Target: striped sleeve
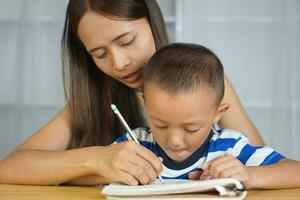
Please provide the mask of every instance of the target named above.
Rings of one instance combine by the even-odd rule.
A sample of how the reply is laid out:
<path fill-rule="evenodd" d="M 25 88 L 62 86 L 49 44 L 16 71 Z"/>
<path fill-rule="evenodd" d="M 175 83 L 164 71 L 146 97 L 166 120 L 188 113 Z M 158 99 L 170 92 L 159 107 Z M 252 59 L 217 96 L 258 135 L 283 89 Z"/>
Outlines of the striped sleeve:
<path fill-rule="evenodd" d="M 130 140 L 128 138 L 128 134 L 126 133 L 124 134 L 118 138 L 113 142 L 113 144 L 122 142 Z"/>
<path fill-rule="evenodd" d="M 144 128 L 138 128 L 132 131 L 134 132 L 136 137 L 140 143 L 140 144 L 153 152 L 155 151 L 155 142 L 153 136 L 149 130 L 150 129 Z M 131 136 L 127 133 L 125 133 L 114 141 L 113 144 L 118 143 L 124 142 L 130 140 L 131 140 Z"/>
<path fill-rule="evenodd" d="M 269 147 L 261 146 L 254 146 L 250 145 L 249 141 L 244 135 L 240 133 L 240 137 L 237 141 L 234 147 L 232 152 L 234 157 L 235 157 L 241 161 L 244 165 L 249 166 L 262 166 L 274 164 L 285 158 L 284 156 L 277 152 L 273 149 Z"/>

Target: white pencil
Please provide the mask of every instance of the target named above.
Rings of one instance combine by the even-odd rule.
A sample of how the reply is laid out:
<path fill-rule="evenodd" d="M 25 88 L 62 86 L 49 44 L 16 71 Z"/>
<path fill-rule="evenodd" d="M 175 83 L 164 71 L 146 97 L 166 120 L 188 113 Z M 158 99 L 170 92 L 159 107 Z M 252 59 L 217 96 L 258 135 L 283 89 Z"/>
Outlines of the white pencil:
<path fill-rule="evenodd" d="M 117 108 L 114 104 L 111 104 L 111 107 L 113 111 L 116 115 L 118 119 L 119 119 L 121 123 L 124 127 L 131 137 L 136 143 L 140 144 L 135 135 L 135 134 L 130 128 L 121 114 Z M 164 182 L 161 176 L 159 174 L 158 177 L 161 183 L 164 184 Z"/>

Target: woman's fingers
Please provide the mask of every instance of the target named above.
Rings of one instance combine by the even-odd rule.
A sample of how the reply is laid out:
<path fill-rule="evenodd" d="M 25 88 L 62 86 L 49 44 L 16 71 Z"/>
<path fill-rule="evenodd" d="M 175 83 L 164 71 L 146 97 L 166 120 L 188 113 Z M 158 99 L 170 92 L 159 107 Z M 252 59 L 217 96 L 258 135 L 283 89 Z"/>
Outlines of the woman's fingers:
<path fill-rule="evenodd" d="M 152 182 L 156 179 L 157 175 L 157 173 L 150 163 L 149 163 L 142 158 L 137 155 L 136 154 L 136 158 L 131 159 L 131 164 L 135 166 L 137 171 L 133 171 L 131 172 L 137 174 L 135 175 L 140 181 L 139 177 L 143 176 L 140 174 L 142 173 L 148 176 L 148 181 L 142 180 L 141 184 L 146 184 Z"/>
<path fill-rule="evenodd" d="M 136 143 L 132 141 L 125 142 L 116 144 L 107 147 L 108 152 L 105 157 L 100 164 L 101 164 L 102 171 L 100 168 L 98 173 L 105 177 L 107 177 L 113 182 L 122 182 L 127 184 L 134 185 L 135 182 L 132 177 L 136 180 L 141 184 L 147 184 L 155 180 L 157 176 L 161 171 L 162 167 L 162 163 L 160 159 L 154 155 L 151 151 Z M 103 162 L 104 159 L 105 165 Z"/>
<path fill-rule="evenodd" d="M 154 153 L 144 147 L 140 145 L 139 145 L 137 149 L 136 153 L 146 161 L 152 165 L 152 166 L 155 170 L 158 176 L 161 173 L 162 169 L 162 164 L 161 159 L 157 157 Z"/>
<path fill-rule="evenodd" d="M 133 176 L 139 181 L 139 183 L 143 185 L 148 184 L 154 180 L 156 178 L 152 178 L 143 167 L 132 163 L 128 163 L 126 167 L 124 167 L 123 171 L 128 173 Z"/>
<path fill-rule="evenodd" d="M 139 184 L 139 181 L 132 175 L 126 172 L 120 171 L 119 171 L 115 174 L 119 177 L 115 179 L 118 181 L 116 182 L 121 182 L 121 183 L 129 185 L 133 185 L 134 186 Z"/>
<path fill-rule="evenodd" d="M 113 161 L 110 170 L 106 172 L 104 176 L 108 178 L 110 182 L 119 182 L 130 185 L 138 185 L 139 183 L 138 179 L 137 179 L 131 174 L 126 169 L 130 167 L 131 166 L 122 161 L 124 160 L 116 159 L 114 163 Z"/>

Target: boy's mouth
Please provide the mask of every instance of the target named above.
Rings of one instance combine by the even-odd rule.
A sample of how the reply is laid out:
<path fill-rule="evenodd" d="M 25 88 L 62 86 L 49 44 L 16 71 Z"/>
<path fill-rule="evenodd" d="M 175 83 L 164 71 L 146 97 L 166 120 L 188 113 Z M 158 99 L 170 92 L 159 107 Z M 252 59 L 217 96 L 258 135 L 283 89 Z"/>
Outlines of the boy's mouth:
<path fill-rule="evenodd" d="M 175 153 L 180 153 L 186 151 L 186 149 L 171 149 L 169 150 Z"/>
<path fill-rule="evenodd" d="M 170 158 L 176 161 L 182 161 L 186 159 L 189 155 L 187 149 L 181 148 L 183 149 L 168 149 L 168 153 L 167 153 Z"/>

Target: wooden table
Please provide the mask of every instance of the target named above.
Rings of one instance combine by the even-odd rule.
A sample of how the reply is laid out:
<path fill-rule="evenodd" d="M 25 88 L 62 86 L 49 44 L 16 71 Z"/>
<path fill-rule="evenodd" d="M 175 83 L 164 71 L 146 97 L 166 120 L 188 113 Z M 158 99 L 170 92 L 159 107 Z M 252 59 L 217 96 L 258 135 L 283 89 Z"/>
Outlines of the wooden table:
<path fill-rule="evenodd" d="M 101 195 L 99 188 L 95 187 L 63 186 L 36 186 L 16 185 L 12 185 L 0 184 L 0 200 L 33 200 L 37 199 L 42 200 L 76 200 L 105 200 L 105 197 Z M 280 190 L 261 190 L 249 191 L 246 200 L 300 200 L 300 188 L 296 189 Z"/>

